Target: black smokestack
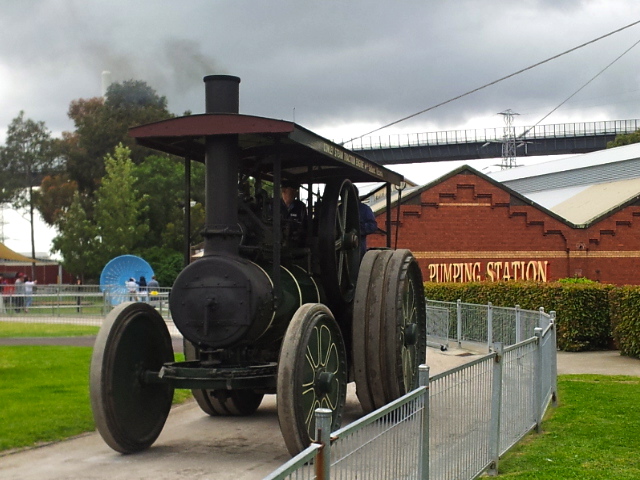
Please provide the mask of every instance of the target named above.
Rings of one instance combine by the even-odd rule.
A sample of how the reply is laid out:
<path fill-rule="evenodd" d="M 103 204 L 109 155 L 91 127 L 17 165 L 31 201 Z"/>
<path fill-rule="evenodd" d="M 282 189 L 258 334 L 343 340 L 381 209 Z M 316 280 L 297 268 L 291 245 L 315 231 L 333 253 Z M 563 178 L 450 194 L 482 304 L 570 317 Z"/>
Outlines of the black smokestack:
<path fill-rule="evenodd" d="M 206 113 L 239 113 L 239 88 L 240 78 L 235 76 L 223 75 L 210 75 L 204 77 L 205 86 L 206 108 Z"/>
<path fill-rule="evenodd" d="M 216 135 L 205 137 L 206 191 L 206 223 L 203 235 L 205 239 L 204 256 L 222 252 L 237 254 L 240 241 L 241 232 L 238 226 L 237 199 L 238 166 L 239 162 L 238 135 Z M 226 75 L 211 75 L 205 77 L 206 114 L 239 114 L 239 88 L 240 78 Z"/>

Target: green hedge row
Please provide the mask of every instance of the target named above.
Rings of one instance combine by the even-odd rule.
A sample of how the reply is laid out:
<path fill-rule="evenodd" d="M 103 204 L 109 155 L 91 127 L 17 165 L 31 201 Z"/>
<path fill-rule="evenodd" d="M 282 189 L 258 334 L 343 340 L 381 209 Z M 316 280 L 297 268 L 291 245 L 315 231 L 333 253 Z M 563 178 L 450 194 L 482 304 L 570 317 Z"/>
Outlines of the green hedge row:
<path fill-rule="evenodd" d="M 615 342 L 623 355 L 640 358 L 640 287 L 634 286 L 624 286 L 612 289 L 609 296 L 612 329 Z"/>
<path fill-rule="evenodd" d="M 557 311 L 557 333 L 558 347 L 565 351 L 579 351 L 605 349 L 610 348 L 613 337 L 624 355 L 640 356 L 640 287 L 618 287 L 596 283 L 587 284 L 579 283 L 486 282 L 460 284 L 456 283 L 433 283 L 425 282 L 425 294 L 428 299 L 454 302 L 459 299 L 466 303 L 483 304 L 490 302 L 495 306 L 512 307 L 516 305 L 528 310 L 536 310 L 543 306 L 546 312 Z"/>

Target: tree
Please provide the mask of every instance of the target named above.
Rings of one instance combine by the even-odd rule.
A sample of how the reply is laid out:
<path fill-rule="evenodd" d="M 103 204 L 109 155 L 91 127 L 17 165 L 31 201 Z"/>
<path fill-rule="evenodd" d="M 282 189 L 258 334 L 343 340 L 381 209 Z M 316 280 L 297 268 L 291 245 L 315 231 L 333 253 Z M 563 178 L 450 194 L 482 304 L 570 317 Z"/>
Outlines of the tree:
<path fill-rule="evenodd" d="M 95 240 L 97 236 L 96 227 L 88 219 L 82 204 L 80 193 L 76 191 L 69 209 L 62 215 L 58 217 L 56 224 L 60 233 L 52 240 L 52 251 L 60 252 L 63 258 L 63 265 L 67 271 L 74 275 L 83 277 L 87 272 L 95 273 L 96 268 L 93 264 L 92 252 Z"/>
<path fill-rule="evenodd" d="M 143 81 L 128 80 L 121 83 L 114 83 L 108 88 L 105 99 L 100 98 L 80 99 L 72 101 L 67 114 L 74 122 L 76 128 L 75 132 L 65 132 L 59 144 L 67 163 L 67 171 L 71 180 L 76 181 L 81 192 L 92 195 L 98 186 L 97 182 L 105 174 L 103 158 L 121 143 L 130 148 L 132 161 L 137 164 L 141 163 L 145 157 L 153 153 L 148 149 L 136 145 L 133 139 L 128 136 L 128 129 L 133 126 L 165 119 L 172 116 L 167 109 L 167 100 Z"/>
<path fill-rule="evenodd" d="M 66 174 L 60 174 L 58 175 L 48 175 L 43 178 L 40 188 L 36 193 L 36 206 L 45 222 L 50 225 L 56 225 L 61 215 L 70 208 L 74 199 L 74 195 L 78 190 L 76 182 L 70 181 Z"/>
<path fill-rule="evenodd" d="M 130 158 L 130 150 L 121 144 L 116 147 L 113 155 L 107 155 L 104 160 L 106 172 L 95 195 L 95 203 L 87 194 L 77 191 L 69 208 L 58 216 L 57 225 L 59 233 L 53 241 L 54 251 L 58 251 L 62 254 L 65 267 L 74 274 L 97 278 L 106 263 L 113 258 L 123 254 L 136 253 L 136 245 L 146 236 L 148 229 L 142 198 L 134 186 L 136 179 L 133 173 L 134 166 Z M 87 205 L 93 204 L 93 219 L 87 213 Z"/>
<path fill-rule="evenodd" d="M 106 105 L 111 108 L 115 109 L 128 110 L 140 107 L 163 112 L 167 110 L 167 99 L 163 96 L 159 96 L 145 81 L 127 80 L 121 83 L 114 83 L 110 85 L 107 91 L 107 100 Z"/>
<path fill-rule="evenodd" d="M 171 158 L 156 156 L 149 156 L 141 164 L 135 167 L 136 188 L 143 195 L 149 227 L 149 235 L 139 246 L 146 249 L 156 246 L 160 246 L 182 252 L 184 247 L 184 192 L 185 186 L 184 175 L 185 171 L 184 163 Z M 204 165 L 193 163 L 191 170 L 191 197 L 192 201 L 191 216 L 191 224 L 190 243 L 197 243 L 202 241 L 201 232 L 204 221 L 204 215 L 202 205 L 204 201 Z"/>
<path fill-rule="evenodd" d="M 148 233 L 148 224 L 142 220 L 144 212 L 142 199 L 134 186 L 136 179 L 133 173 L 133 164 L 130 158 L 131 150 L 120 143 L 115 149 L 114 155 L 106 155 L 105 160 L 106 173 L 99 188 L 96 193 L 95 213 L 94 218 L 97 231 L 96 242 L 92 250 L 93 255 L 98 265 L 103 266 L 111 259 L 120 255 L 133 253 L 135 245 Z"/>
<path fill-rule="evenodd" d="M 34 221 L 35 198 L 33 187 L 39 185 L 42 176 L 53 171 L 55 164 L 55 159 L 50 132 L 42 121 L 36 122 L 30 119 L 25 119 L 23 110 L 8 126 L 6 142 L 0 153 L 0 182 L 1 202 L 11 202 L 15 208 L 28 208 L 31 228 L 31 247 L 32 257 L 35 257 Z"/>

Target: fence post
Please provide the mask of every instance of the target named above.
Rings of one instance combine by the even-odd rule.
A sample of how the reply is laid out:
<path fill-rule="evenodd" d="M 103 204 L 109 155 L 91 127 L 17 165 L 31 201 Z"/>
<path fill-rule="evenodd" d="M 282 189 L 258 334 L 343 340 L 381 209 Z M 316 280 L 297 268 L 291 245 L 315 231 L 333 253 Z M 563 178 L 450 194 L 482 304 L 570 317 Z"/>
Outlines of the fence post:
<path fill-rule="evenodd" d="M 331 462 L 330 451 L 330 442 L 332 410 L 325 408 L 315 408 L 316 434 L 316 439 L 315 443 L 319 443 L 323 446 L 319 451 L 315 462 L 316 478 L 318 480 L 329 480 L 330 476 L 330 466 Z"/>
<path fill-rule="evenodd" d="M 456 303 L 457 323 L 457 334 L 456 332 L 457 338 L 458 348 L 461 348 L 462 330 L 462 310 L 461 299 L 458 299 Z"/>
<path fill-rule="evenodd" d="M 541 428 L 543 407 L 542 406 L 543 396 L 542 392 L 543 388 L 543 377 L 542 370 L 543 362 L 542 339 L 542 335 L 543 329 L 537 326 L 534 330 L 534 334 L 536 338 L 536 343 L 537 347 L 534 374 L 534 384 L 533 386 L 534 390 L 535 408 L 536 432 L 540 434 Z"/>
<path fill-rule="evenodd" d="M 429 426 L 430 422 L 429 375 L 430 367 L 424 364 L 419 366 L 419 385 L 427 388 L 424 395 L 424 409 L 422 418 L 421 435 L 421 446 L 420 463 L 419 478 L 422 480 L 429 480 L 430 443 L 429 440 L 430 431 Z"/>
<path fill-rule="evenodd" d="M 539 316 L 538 327 L 543 327 L 544 323 L 543 324 L 545 310 L 544 312 L 544 307 L 539 307 Z"/>
<path fill-rule="evenodd" d="M 487 307 L 487 341 L 488 351 L 491 352 L 491 348 L 493 339 L 493 313 L 492 302 L 488 302 Z"/>
<path fill-rule="evenodd" d="M 492 346 L 496 356 L 494 360 L 491 396 L 491 412 L 489 438 L 489 454 L 492 461 L 489 467 L 488 473 L 493 476 L 497 475 L 500 450 L 501 409 L 502 399 L 503 356 L 504 352 L 503 342 L 497 342 Z"/>
<path fill-rule="evenodd" d="M 556 331 L 557 333 L 556 324 L 556 311 L 550 311 L 551 320 L 550 318 L 551 325 L 550 332 L 551 337 L 550 340 L 551 345 L 550 349 L 551 359 L 551 370 L 550 374 L 552 377 L 552 401 L 554 406 L 557 406 L 557 354 Z"/>
<path fill-rule="evenodd" d="M 522 330 L 521 317 L 520 306 L 516 304 L 515 309 L 515 321 L 516 335 L 515 342 L 518 343 L 522 341 Z"/>
<path fill-rule="evenodd" d="M 57 316 L 60 317 L 61 313 L 61 286 L 57 284 L 56 289 L 56 306 Z"/>

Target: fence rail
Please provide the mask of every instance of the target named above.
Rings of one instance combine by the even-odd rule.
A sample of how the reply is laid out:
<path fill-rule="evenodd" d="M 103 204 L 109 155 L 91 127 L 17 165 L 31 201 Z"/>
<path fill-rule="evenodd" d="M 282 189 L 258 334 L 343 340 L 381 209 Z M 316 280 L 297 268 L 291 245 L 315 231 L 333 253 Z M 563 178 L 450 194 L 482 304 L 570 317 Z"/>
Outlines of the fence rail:
<path fill-rule="evenodd" d="M 0 321 L 10 321 L 28 323 L 70 324 L 90 326 L 101 326 L 104 319 L 110 310 L 122 302 L 132 300 L 143 301 L 155 307 L 164 318 L 171 334 L 180 335 L 171 318 L 169 307 L 169 294 L 170 288 L 159 288 L 152 290 L 140 290 L 134 294 L 129 294 L 123 287 L 90 285 L 61 285 L 55 284 L 38 286 L 32 294 L 16 294 L 13 288 L 5 288 L 0 296 Z"/>
<path fill-rule="evenodd" d="M 384 136 L 367 136 L 344 143 L 355 151 L 379 149 L 444 145 L 493 142 L 504 142 L 505 134 L 504 126 L 495 128 L 455 130 L 402 134 L 392 134 Z M 636 119 L 622 120 L 557 124 L 529 126 L 515 126 L 511 128 L 511 133 L 519 140 L 528 140 L 610 135 L 626 134 L 636 132 L 640 127 L 640 120 Z"/>
<path fill-rule="evenodd" d="M 555 316 L 555 312 L 546 313 L 541 306 L 537 311 L 521 309 L 518 305 L 514 307 L 494 307 L 490 301 L 487 305 L 470 304 L 461 302 L 447 302 L 427 300 L 427 336 L 428 344 L 432 346 L 442 345 L 447 346 L 454 340 L 460 348 L 465 342 L 486 344 L 487 351 L 491 350 L 493 343 L 498 342 L 508 345 L 513 345 L 533 336 L 536 327 L 546 328 Z"/>

